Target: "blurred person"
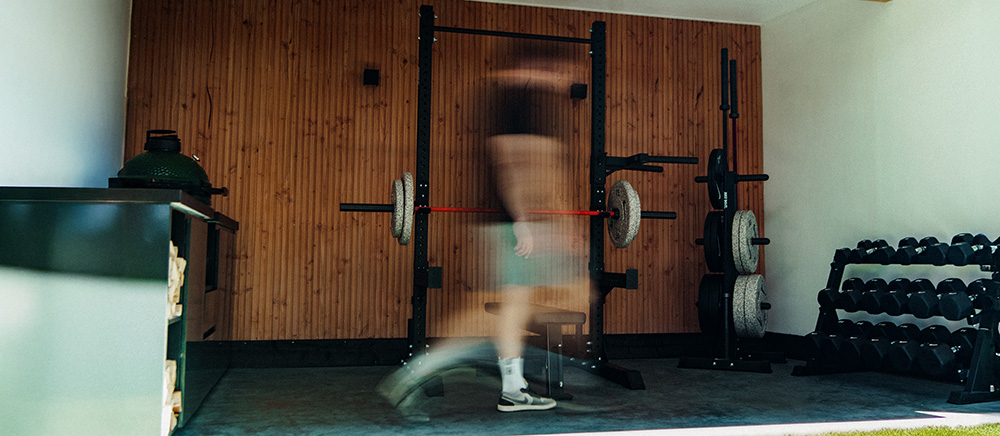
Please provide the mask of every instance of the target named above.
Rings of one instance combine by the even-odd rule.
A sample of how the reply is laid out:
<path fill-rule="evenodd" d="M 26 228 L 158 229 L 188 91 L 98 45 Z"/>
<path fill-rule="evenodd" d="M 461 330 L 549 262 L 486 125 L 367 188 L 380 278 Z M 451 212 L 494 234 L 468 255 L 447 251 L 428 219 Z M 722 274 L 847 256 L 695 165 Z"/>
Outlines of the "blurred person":
<path fill-rule="evenodd" d="M 485 110 L 487 132 L 482 155 L 488 161 L 491 186 L 504 211 L 487 224 L 495 254 L 483 267 L 496 272 L 502 304 L 497 315 L 493 343 L 496 349 L 502 386 L 497 409 L 502 412 L 552 409 L 556 400 L 538 395 L 529 388 L 523 376 L 524 331 L 531 319 L 530 298 L 541 287 L 558 286 L 580 281 L 579 267 L 586 257 L 585 228 L 578 217 L 531 212 L 549 210 L 569 210 L 572 206 L 567 195 L 561 194 L 571 183 L 570 151 L 558 134 L 560 114 L 569 105 L 570 71 L 573 65 L 570 48 L 558 43 L 515 40 L 500 53 L 498 67 L 488 78 L 481 100 L 489 105 Z M 422 383 L 446 369 L 464 364 L 482 353 L 482 344 L 452 340 L 436 344 L 431 353 L 420 355 L 383 383 L 380 389 L 389 401 L 398 406 L 403 405 Z"/>

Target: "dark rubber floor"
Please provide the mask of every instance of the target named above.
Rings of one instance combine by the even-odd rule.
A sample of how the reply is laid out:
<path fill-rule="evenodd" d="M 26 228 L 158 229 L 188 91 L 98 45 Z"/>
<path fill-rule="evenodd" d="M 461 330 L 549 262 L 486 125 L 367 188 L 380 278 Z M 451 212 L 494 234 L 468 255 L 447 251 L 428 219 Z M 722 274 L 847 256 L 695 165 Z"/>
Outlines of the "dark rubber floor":
<path fill-rule="evenodd" d="M 677 368 L 678 359 L 624 360 L 615 363 L 641 372 L 647 389 L 632 391 L 576 368 L 566 369 L 567 391 L 576 397 L 549 411 L 506 414 L 496 411 L 500 380 L 471 369 L 454 370 L 443 377 L 445 393 L 439 397 L 419 396 L 419 409 L 427 420 L 405 418 L 375 393 L 375 386 L 396 367 L 352 367 L 330 368 L 230 369 L 187 426 L 175 433 L 179 435 L 506 435 L 704 427 L 894 419 L 923 417 L 916 411 L 944 411 L 974 413 L 992 413 L 1000 410 L 1000 403 L 957 405 L 946 403 L 950 391 L 962 389 L 960 385 L 877 373 L 859 373 L 798 377 L 791 374 L 793 363 L 776 365 L 772 374 L 733 372 Z"/>

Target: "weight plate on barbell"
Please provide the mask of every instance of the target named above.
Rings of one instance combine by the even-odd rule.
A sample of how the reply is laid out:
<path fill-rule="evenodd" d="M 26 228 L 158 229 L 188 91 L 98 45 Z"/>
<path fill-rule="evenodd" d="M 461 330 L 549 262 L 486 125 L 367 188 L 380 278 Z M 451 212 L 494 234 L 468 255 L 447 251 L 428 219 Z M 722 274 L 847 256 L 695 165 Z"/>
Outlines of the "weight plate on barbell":
<path fill-rule="evenodd" d="M 618 180 L 609 188 L 607 205 L 609 210 L 614 212 L 614 216 L 607 218 L 608 232 L 613 245 L 618 248 L 625 248 L 630 244 L 637 234 L 641 217 L 641 207 L 639 197 L 637 193 L 630 183 L 624 180 Z"/>
<path fill-rule="evenodd" d="M 408 172 L 404 172 L 402 178 L 404 197 L 402 219 L 402 232 L 398 240 L 400 245 L 407 245 L 410 241 L 412 233 L 414 214 L 414 198 L 415 194 L 414 181 L 412 174 Z"/>
<path fill-rule="evenodd" d="M 725 209 L 724 201 L 725 191 L 725 176 L 727 169 L 724 160 L 724 149 L 713 149 L 710 153 L 708 160 L 707 173 L 707 180 L 708 192 L 711 205 L 716 209 Z"/>
<path fill-rule="evenodd" d="M 703 246 L 707 269 L 712 272 L 723 272 L 723 250 L 720 237 L 721 231 L 722 220 L 724 212 L 718 211 L 712 211 L 707 214 L 705 224 L 703 239 Z"/>
<path fill-rule="evenodd" d="M 699 287 L 699 291 L 697 304 L 699 319 L 699 325 L 702 332 L 708 334 L 717 334 L 721 333 L 722 321 L 722 306 L 721 306 L 724 283 L 724 275 L 720 274 L 705 274 L 702 278 Z"/>
<path fill-rule="evenodd" d="M 767 317 L 765 283 L 762 275 L 755 274 L 751 275 L 741 275 L 736 278 L 733 295 L 733 322 L 737 336 L 744 338 L 762 338 L 765 332 Z"/>
<path fill-rule="evenodd" d="M 751 274 L 756 271 L 758 263 L 759 247 L 752 244 L 752 239 L 758 236 L 757 224 L 754 213 L 749 210 L 740 210 L 735 212 L 732 225 L 732 249 L 734 264 L 737 271 L 741 274 Z"/>
<path fill-rule="evenodd" d="M 403 229 L 403 219 L 404 195 L 403 182 L 399 179 L 395 179 L 393 182 L 390 194 L 390 198 L 393 208 L 391 215 L 390 226 L 390 230 L 393 238 L 398 238 L 401 236 Z"/>

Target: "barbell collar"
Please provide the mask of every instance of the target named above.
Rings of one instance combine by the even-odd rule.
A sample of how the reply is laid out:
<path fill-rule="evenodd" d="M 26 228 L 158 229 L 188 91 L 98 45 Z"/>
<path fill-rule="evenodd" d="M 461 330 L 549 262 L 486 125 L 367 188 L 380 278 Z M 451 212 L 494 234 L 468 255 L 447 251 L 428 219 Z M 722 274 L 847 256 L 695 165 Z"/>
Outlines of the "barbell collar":
<path fill-rule="evenodd" d="M 769 245 L 770 241 L 769 238 L 758 237 L 756 238 L 751 238 L 751 244 L 754 245 Z"/>
<path fill-rule="evenodd" d="M 709 179 L 708 178 L 707 176 L 696 176 L 695 178 L 695 182 L 698 183 L 707 183 Z"/>

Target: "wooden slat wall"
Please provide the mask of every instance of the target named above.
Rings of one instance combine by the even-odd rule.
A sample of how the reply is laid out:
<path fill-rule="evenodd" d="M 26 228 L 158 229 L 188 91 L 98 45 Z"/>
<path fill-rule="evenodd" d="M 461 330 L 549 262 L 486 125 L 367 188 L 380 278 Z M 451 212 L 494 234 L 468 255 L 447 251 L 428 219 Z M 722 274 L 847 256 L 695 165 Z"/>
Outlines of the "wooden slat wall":
<path fill-rule="evenodd" d="M 707 158 L 711 149 L 720 146 L 722 125 L 718 79 L 719 49 L 726 46 L 739 61 L 741 107 L 738 141 L 741 173 L 760 172 L 762 140 L 759 27 L 450 0 L 219 1 L 135 0 L 133 10 L 128 85 L 126 159 L 141 152 L 146 129 L 169 128 L 179 130 L 185 153 L 198 155 L 213 184 L 230 188 L 230 197 L 214 197 L 212 206 L 239 221 L 232 338 L 251 340 L 405 337 L 412 283 L 412 247 L 401 247 L 389 235 L 387 214 L 338 212 L 339 203 L 387 203 L 391 181 L 415 167 L 418 7 L 422 4 L 434 4 L 438 25 L 588 38 L 591 22 L 604 19 L 608 26 L 608 153 L 619 157 L 640 153 Z M 668 165 L 663 173 L 618 172 L 608 180 L 628 179 L 640 194 L 643 210 L 677 210 L 678 220 L 644 220 L 638 237 L 627 250 L 607 249 L 607 271 L 640 270 L 640 290 L 616 290 L 608 299 L 606 321 L 608 333 L 697 332 L 697 285 L 705 270 L 701 247 L 694 244 L 709 208 L 704 185 L 692 182 L 705 166 Z M 481 206 L 487 196 L 475 150 L 484 126 L 475 114 L 474 86 L 495 60 L 490 56 L 499 38 L 439 33 L 434 56 L 431 205 Z M 432 215 L 429 240 L 431 264 L 444 267 L 444 289 L 430 291 L 428 335 L 487 335 L 490 319 L 480 308 L 497 296 L 480 290 L 488 286 L 482 263 L 487 248 L 477 238 L 475 216 Z M 572 146 L 578 181 L 564 193 L 580 210 L 589 207 L 587 176 L 590 129 L 590 100 L 574 100 L 572 111 L 562 120 L 563 136 Z M 569 289 L 548 289 L 539 296 L 540 303 L 586 311 L 588 299 L 585 281 Z M 754 210 L 763 229 L 762 184 L 743 184 L 740 206 Z M 380 86 L 362 86 L 361 73 L 367 67 L 381 70 Z M 589 84 L 589 62 L 582 52 L 580 68 L 570 73 Z"/>

